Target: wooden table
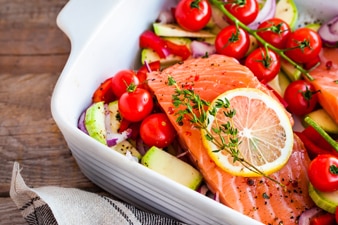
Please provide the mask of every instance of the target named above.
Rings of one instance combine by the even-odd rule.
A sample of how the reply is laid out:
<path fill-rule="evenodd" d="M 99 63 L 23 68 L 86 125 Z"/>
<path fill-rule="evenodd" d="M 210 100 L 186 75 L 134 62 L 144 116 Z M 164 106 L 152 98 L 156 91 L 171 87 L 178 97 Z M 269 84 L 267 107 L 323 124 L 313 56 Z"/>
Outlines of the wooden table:
<path fill-rule="evenodd" d="M 52 185 L 67 187 L 75 187 L 94 192 L 102 192 L 102 190 L 89 181 L 80 171 L 51 115 L 50 106 L 51 95 L 55 84 L 67 60 L 70 50 L 70 44 L 68 39 L 58 28 L 56 24 L 56 16 L 68 0 L 51 0 L 47 1 L 35 0 L 0 0 L 0 115 L 0 224 L 27 224 L 9 196 L 9 192 L 13 162 L 18 161 L 23 169 L 22 174 L 28 186 L 33 187 Z"/>

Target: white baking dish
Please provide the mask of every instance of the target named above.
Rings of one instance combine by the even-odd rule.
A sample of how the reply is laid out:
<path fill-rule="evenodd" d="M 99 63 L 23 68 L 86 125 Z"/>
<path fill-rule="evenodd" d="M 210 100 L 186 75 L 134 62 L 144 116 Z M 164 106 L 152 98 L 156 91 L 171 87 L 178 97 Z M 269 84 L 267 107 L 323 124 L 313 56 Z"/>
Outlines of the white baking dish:
<path fill-rule="evenodd" d="M 90 104 L 92 93 L 103 80 L 121 69 L 130 68 L 137 68 L 139 64 L 138 37 L 156 18 L 161 8 L 171 6 L 177 1 L 139 0 L 71 0 L 60 13 L 57 21 L 58 25 L 70 39 L 72 48 L 68 61 L 58 81 L 53 94 L 51 107 L 53 116 L 76 160 L 83 173 L 94 183 L 125 201 L 144 209 L 174 217 L 184 222 L 191 224 L 255 225 L 260 223 L 245 216 L 227 207 L 197 193 L 158 174 L 139 164 L 130 161 L 125 157 L 117 153 L 80 131 L 77 127 L 78 118 L 83 109 Z M 301 2 L 303 12 L 308 10 L 316 16 L 324 13 L 316 9 L 315 4 L 322 2 L 317 0 Z M 336 0 L 332 0 L 328 4 L 332 4 L 331 11 L 326 11 L 324 19 L 330 17 L 334 12 L 338 12 L 338 5 Z M 306 9 L 304 4 L 312 6 Z"/>

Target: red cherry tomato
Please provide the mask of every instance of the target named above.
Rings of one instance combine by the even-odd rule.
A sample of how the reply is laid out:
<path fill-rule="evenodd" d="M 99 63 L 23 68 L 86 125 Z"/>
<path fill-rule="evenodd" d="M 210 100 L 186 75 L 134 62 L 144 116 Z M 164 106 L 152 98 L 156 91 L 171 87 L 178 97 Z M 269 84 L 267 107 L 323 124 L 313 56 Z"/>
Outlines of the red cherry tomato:
<path fill-rule="evenodd" d="M 112 78 L 110 77 L 100 84 L 101 85 L 97 88 L 92 97 L 92 102 L 98 102 L 103 101 L 106 103 L 112 102 L 113 101 L 117 99 L 112 90 Z"/>
<path fill-rule="evenodd" d="M 112 90 L 115 95 L 118 98 L 124 93 L 127 91 L 128 86 L 132 83 L 136 85 L 136 87 L 139 83 L 139 81 L 136 75 L 136 74 L 137 73 L 132 70 L 122 70 L 118 72 L 112 77 Z"/>
<path fill-rule="evenodd" d="M 291 33 L 287 40 L 286 44 L 286 48 L 289 49 L 284 53 L 293 60 L 299 63 L 306 63 L 311 61 L 315 59 L 319 54 L 322 48 L 322 42 L 320 37 L 317 32 L 316 32 L 309 28 L 304 27 L 298 29 Z"/>
<path fill-rule="evenodd" d="M 314 110 L 314 109 L 317 105 L 318 101 L 318 97 L 317 95 L 318 91 L 316 91 L 314 87 L 310 82 L 303 80 L 298 80 L 289 84 L 285 91 L 284 96 L 284 98 L 288 105 L 287 109 L 292 113 L 299 116 L 304 115 Z"/>
<path fill-rule="evenodd" d="M 258 0 L 248 0 L 244 1 L 232 0 L 228 0 L 225 4 L 225 8 L 234 16 L 240 21 L 244 24 L 247 25 L 254 21 L 256 18 L 258 14 L 259 10 L 259 5 L 257 1 Z"/>
<path fill-rule="evenodd" d="M 284 49 L 288 38 L 291 33 L 291 30 L 289 25 L 284 21 L 278 18 L 272 18 L 263 22 L 258 26 L 258 30 L 257 34 L 267 42 L 274 46 L 275 47 L 280 49 Z"/>
<path fill-rule="evenodd" d="M 172 143 L 176 136 L 176 131 L 168 118 L 165 113 L 156 113 L 150 115 L 143 120 L 140 127 L 140 135 L 145 144 L 146 144 L 151 147 L 151 146 L 155 146 L 161 148 L 162 148 L 166 147 Z"/>
<path fill-rule="evenodd" d="M 209 21 L 211 17 L 211 8 L 210 3 L 206 0 L 180 0 L 176 7 L 175 12 L 175 18 L 178 24 L 184 29 L 191 31 L 198 31 L 205 27 L 206 25 Z"/>
<path fill-rule="evenodd" d="M 136 88 L 134 91 L 128 92 L 123 93 L 120 98 L 118 102 L 118 105 L 119 111 L 122 117 L 131 122 L 137 122 L 142 120 L 146 117 L 152 112 L 153 108 L 153 100 L 151 95 L 147 90 L 140 88 Z"/>
<path fill-rule="evenodd" d="M 312 70 L 313 69 L 317 66 L 319 65 L 321 60 L 319 54 L 318 56 L 312 59 L 304 64 L 304 69 L 308 70 Z"/>
<path fill-rule="evenodd" d="M 312 160 L 308 168 L 308 170 L 309 180 L 314 187 L 318 190 L 324 192 L 330 192 L 338 190 L 338 158 L 330 154 L 320 154 Z"/>
<path fill-rule="evenodd" d="M 319 213 L 319 215 L 315 215 L 314 217 L 310 219 L 310 225 L 336 225 L 335 219 L 335 215 L 327 212 L 322 212 L 324 213 Z"/>
<path fill-rule="evenodd" d="M 245 61 L 245 66 L 247 66 L 254 74 L 258 79 L 260 81 L 265 84 L 272 80 L 278 73 L 280 69 L 281 65 L 279 55 L 274 52 L 274 51 L 260 47 L 251 52 L 247 57 Z"/>
<path fill-rule="evenodd" d="M 215 44 L 216 51 L 217 53 L 225 55 L 239 59 L 243 58 L 250 46 L 250 41 L 248 33 L 242 29 L 237 27 L 234 25 L 229 25 L 221 30 L 217 35 L 216 37 Z"/>

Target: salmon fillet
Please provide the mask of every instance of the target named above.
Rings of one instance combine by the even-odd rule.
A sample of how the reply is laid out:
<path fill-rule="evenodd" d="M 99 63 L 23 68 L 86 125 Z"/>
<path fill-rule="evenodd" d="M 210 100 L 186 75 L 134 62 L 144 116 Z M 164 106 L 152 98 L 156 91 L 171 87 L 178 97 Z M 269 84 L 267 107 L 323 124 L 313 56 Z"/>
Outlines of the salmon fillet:
<path fill-rule="evenodd" d="M 338 49 L 336 48 L 328 49 L 330 48 L 324 48 L 322 52 L 320 58 L 322 63 L 314 70 L 311 73 L 312 77 L 316 80 L 312 81 L 312 82 L 316 89 L 321 91 L 318 94 L 320 104 L 328 113 L 334 120 L 338 125 Z M 329 64 L 331 64 L 329 70 L 328 68 Z"/>
<path fill-rule="evenodd" d="M 172 94 L 174 94 L 174 87 L 167 85 L 167 77 L 172 76 L 174 80 L 178 83 L 180 87 L 191 88 L 203 99 L 210 102 L 222 93 L 228 90 L 236 88 L 245 87 L 257 88 L 277 99 L 264 85 L 259 82 L 249 69 L 239 64 L 235 59 L 219 55 L 212 55 L 207 58 L 191 59 L 175 65 L 166 69 L 161 72 L 152 72 L 147 75 L 149 79 L 148 84 L 150 88 L 154 93 L 160 105 L 171 121 L 177 130 L 180 141 L 184 148 L 188 150 L 195 165 L 203 175 L 207 184 L 212 191 L 218 195 L 221 202 L 226 205 L 246 215 L 266 224 L 295 224 L 300 214 L 305 210 L 312 207 L 314 205 L 308 194 L 308 186 L 307 167 L 310 161 L 302 142 L 295 136 L 295 142 L 292 155 L 289 160 L 286 166 L 272 176 L 279 180 L 286 185 L 287 191 L 279 185 L 263 177 L 254 178 L 236 177 L 222 170 L 212 161 L 202 143 L 201 132 L 186 120 L 182 125 L 177 125 L 172 100 Z M 291 116 L 289 114 L 291 123 L 293 123 Z"/>

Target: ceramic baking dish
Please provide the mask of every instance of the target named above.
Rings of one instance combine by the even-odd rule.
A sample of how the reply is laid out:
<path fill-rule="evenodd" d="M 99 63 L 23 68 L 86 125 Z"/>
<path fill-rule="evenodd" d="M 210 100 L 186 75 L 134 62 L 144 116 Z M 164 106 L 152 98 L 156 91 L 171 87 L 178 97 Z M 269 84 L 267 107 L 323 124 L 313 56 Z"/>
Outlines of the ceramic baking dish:
<path fill-rule="evenodd" d="M 107 191 L 127 202 L 150 211 L 171 216 L 189 224 L 256 225 L 260 223 L 181 185 L 174 182 L 160 175 L 137 163 L 130 161 L 122 155 L 113 151 L 82 132 L 76 127 L 80 113 L 90 104 L 92 93 L 102 81 L 121 69 L 130 68 L 136 69 L 139 65 L 138 35 L 149 28 L 161 9 L 174 5 L 176 1 L 140 0 L 70 0 L 62 10 L 57 19 L 58 26 L 69 38 L 71 42 L 71 52 L 68 60 L 54 90 L 51 104 L 52 114 L 81 170 L 90 180 Z M 323 13 L 313 6 L 321 1 L 300 1 L 296 3 L 301 5 L 303 12 L 308 10 L 316 16 Z M 337 12 L 337 1 L 331 1 L 334 6 L 331 13 L 326 11 L 324 19 L 330 16 L 333 12 Z M 305 5 L 312 5 L 308 9 Z"/>

